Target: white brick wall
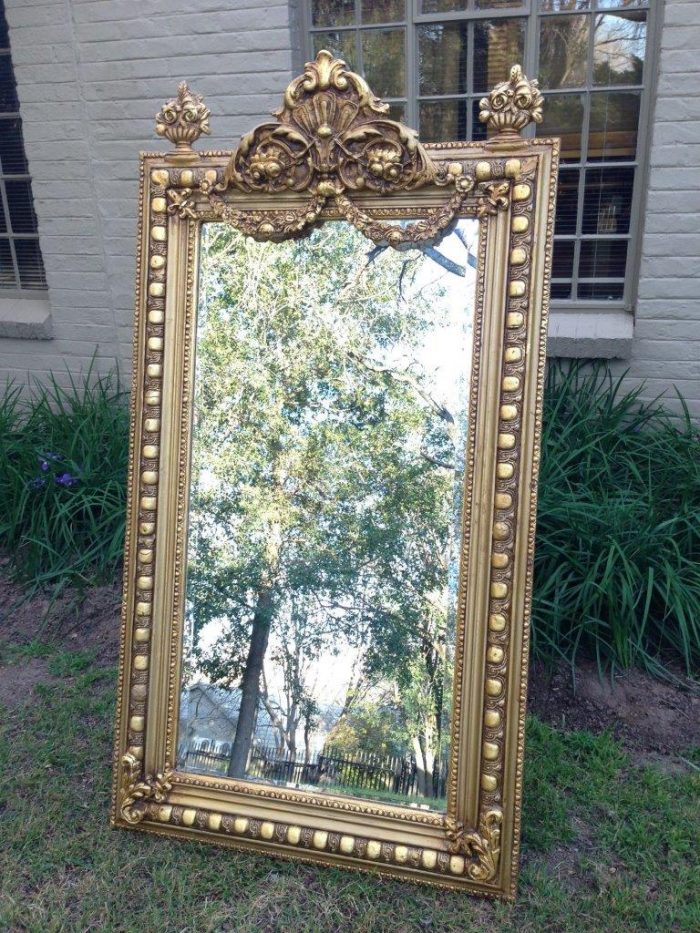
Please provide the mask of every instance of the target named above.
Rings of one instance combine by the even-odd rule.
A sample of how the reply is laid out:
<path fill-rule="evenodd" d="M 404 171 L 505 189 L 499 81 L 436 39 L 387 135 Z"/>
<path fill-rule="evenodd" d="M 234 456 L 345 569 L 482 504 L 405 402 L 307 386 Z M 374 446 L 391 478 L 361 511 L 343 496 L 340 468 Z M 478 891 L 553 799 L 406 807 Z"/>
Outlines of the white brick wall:
<path fill-rule="evenodd" d="M 133 320 L 138 151 L 164 148 L 154 132 L 154 116 L 162 102 L 174 95 L 183 77 L 205 98 L 212 112 L 212 148 L 233 148 L 241 134 L 269 116 L 292 75 L 289 5 L 286 0 L 44 0 L 4 0 L 42 248 L 48 279 L 54 339 L 49 341 L 0 338 L 0 374 L 24 381 L 30 373 L 40 377 L 50 370 L 84 368 L 97 348 L 99 364 L 104 370 L 118 362 L 123 373 L 129 369 Z"/>
<path fill-rule="evenodd" d="M 695 416 L 700 418 L 700 4 L 695 0 L 666 0 L 659 58 L 657 94 L 652 127 L 648 192 L 645 214 L 639 287 L 631 360 L 616 366 L 620 370 L 630 366 L 630 382 L 646 381 L 645 397 L 652 398 L 665 390 L 671 405 L 675 397 L 670 386 L 675 385 L 688 401 Z"/>
<path fill-rule="evenodd" d="M 179 79 L 187 78 L 212 109 L 213 148 L 234 147 L 241 133 L 267 117 L 300 62 L 296 32 L 296 0 L 46 0 L 5 0 L 42 248 L 49 282 L 54 341 L 0 339 L 0 374 L 18 377 L 86 364 L 97 346 L 101 365 L 108 367 L 116 358 L 124 371 L 129 367 L 133 301 L 137 152 L 162 146 L 153 134 L 153 116 L 163 101 L 174 94 Z M 635 329 L 630 360 L 614 363 L 619 371 L 629 366 L 631 383 L 646 379 L 649 398 L 676 384 L 700 418 L 700 45 L 700 1 L 666 0 L 659 62 L 658 95 L 652 127 L 649 184 Z M 590 338 L 606 327 L 605 314 L 581 325 Z"/>

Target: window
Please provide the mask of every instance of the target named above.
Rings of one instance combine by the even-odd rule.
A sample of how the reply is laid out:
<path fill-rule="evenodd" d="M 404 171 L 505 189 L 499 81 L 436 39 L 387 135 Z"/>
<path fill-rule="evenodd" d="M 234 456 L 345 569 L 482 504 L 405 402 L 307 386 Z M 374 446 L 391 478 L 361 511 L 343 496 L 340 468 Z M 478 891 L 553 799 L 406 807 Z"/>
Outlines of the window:
<path fill-rule="evenodd" d="M 392 116 L 418 128 L 423 140 L 485 138 L 486 129 L 478 120 L 479 99 L 495 84 L 505 79 L 510 64 L 521 63 L 528 75 L 537 76 L 546 99 L 544 123 L 529 132 L 562 137 L 562 155 L 555 234 L 552 297 L 559 306 L 631 306 L 640 176 L 640 141 L 646 113 L 650 67 L 647 58 L 650 6 L 645 0 L 306 0 L 308 54 L 313 55 L 324 46 L 364 75 L 375 92 L 390 104 Z"/>
<path fill-rule="evenodd" d="M 4 12 L 4 4 L 0 1 L 0 289 L 25 290 L 46 289 L 46 280 L 39 242 L 30 179 L 24 148 L 19 107 L 10 53 L 8 28 Z"/>

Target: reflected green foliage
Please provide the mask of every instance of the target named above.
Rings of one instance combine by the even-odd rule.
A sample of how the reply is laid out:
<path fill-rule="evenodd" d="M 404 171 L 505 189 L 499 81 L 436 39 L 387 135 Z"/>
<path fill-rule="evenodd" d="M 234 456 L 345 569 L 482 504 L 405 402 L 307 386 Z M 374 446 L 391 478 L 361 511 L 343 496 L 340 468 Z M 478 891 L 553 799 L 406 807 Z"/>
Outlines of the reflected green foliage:
<path fill-rule="evenodd" d="M 431 383 L 418 362 L 425 335 L 437 326 L 439 288 L 425 288 L 408 301 L 401 296 L 414 285 L 422 253 L 375 249 L 346 224 L 330 224 L 314 232 L 307 243 L 260 244 L 220 226 L 207 231 L 203 251 L 190 530 L 189 613 L 193 623 L 193 666 L 221 685 L 241 684 L 241 706 L 233 755 L 247 714 L 248 697 L 267 699 L 262 665 L 270 645 L 287 678 L 286 743 L 292 752 L 296 728 L 318 712 L 301 676 L 305 660 L 345 645 L 364 653 L 364 673 L 396 681 L 403 694 L 414 696 L 404 709 L 430 773 L 442 743 L 448 624 L 444 593 L 452 549 L 453 497 L 462 477 L 455 453 L 465 427 L 431 395 Z M 197 638 L 208 621 L 227 621 L 214 646 L 200 651 Z"/>

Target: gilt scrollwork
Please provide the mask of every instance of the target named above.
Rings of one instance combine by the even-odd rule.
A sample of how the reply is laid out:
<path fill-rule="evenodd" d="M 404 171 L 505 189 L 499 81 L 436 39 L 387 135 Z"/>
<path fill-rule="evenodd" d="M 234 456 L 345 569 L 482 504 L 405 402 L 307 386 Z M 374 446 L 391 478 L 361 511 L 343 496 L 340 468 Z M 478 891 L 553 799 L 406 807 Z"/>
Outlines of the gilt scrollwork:
<path fill-rule="evenodd" d="M 466 874 L 474 882 L 488 882 L 494 879 L 499 868 L 502 813 L 501 809 L 490 809 L 483 814 L 477 830 L 470 829 L 461 822 L 450 816 L 446 816 L 445 821 L 446 834 L 451 852 L 462 855 L 468 859 Z"/>
<path fill-rule="evenodd" d="M 152 801 L 158 803 L 164 802 L 172 788 L 170 772 L 158 773 L 151 776 L 142 776 L 141 763 L 132 755 L 128 753 L 122 757 L 122 778 L 119 810 L 122 817 L 128 824 L 135 825 L 141 822 L 145 815 L 144 803 Z"/>
<path fill-rule="evenodd" d="M 529 79 L 525 76 L 520 65 L 513 65 L 510 71 L 509 80 L 496 85 L 487 96 L 481 99 L 480 105 L 479 119 L 483 122 L 501 138 L 516 138 L 521 131 L 532 122 L 539 123 L 543 120 L 542 108 L 544 101 L 537 81 Z"/>
<path fill-rule="evenodd" d="M 404 243 L 429 240 L 441 232 L 463 207 L 468 195 L 475 193 L 479 218 L 498 213 L 509 206 L 511 185 L 506 181 L 486 186 L 464 172 L 463 164 L 435 161 L 419 141 L 416 131 L 388 117 L 389 106 L 374 95 L 364 79 L 324 49 L 286 89 L 282 106 L 275 111 L 276 122 L 263 123 L 244 136 L 219 178 L 199 177 L 194 186 L 168 190 L 168 212 L 184 219 L 200 216 L 197 198 L 202 197 L 216 216 L 231 223 L 247 234 L 262 240 L 298 236 L 316 222 L 323 208 L 330 207 L 376 242 L 400 248 Z M 496 139 L 506 143 L 530 122 L 541 122 L 543 99 L 536 82 L 525 77 L 519 65 L 514 65 L 508 81 L 498 85 L 481 103 L 480 118 L 496 131 Z M 452 188 L 452 195 L 418 223 L 405 226 L 384 224 L 366 214 L 353 198 L 364 193 L 386 195 L 413 190 L 428 185 Z M 209 133 L 209 112 L 202 99 L 181 83 L 177 98 L 165 105 L 157 116 L 157 131 L 176 144 L 176 151 L 168 157 L 172 161 L 197 160 L 190 143 L 202 133 Z M 224 196 L 231 191 L 249 194 L 306 195 L 301 204 L 286 202 L 272 210 L 238 210 L 234 199 Z"/>
<path fill-rule="evenodd" d="M 389 107 L 375 96 L 363 78 L 348 69 L 345 62 L 322 49 L 314 61 L 306 64 L 304 73 L 292 81 L 285 92 L 283 104 L 274 114 L 278 122 L 262 124 L 244 136 L 226 168 L 224 184 L 248 192 L 278 193 L 283 191 L 306 192 L 332 197 L 345 191 L 371 191 L 383 194 L 417 188 L 430 182 L 433 176 L 433 164 L 415 131 L 387 117 Z"/>

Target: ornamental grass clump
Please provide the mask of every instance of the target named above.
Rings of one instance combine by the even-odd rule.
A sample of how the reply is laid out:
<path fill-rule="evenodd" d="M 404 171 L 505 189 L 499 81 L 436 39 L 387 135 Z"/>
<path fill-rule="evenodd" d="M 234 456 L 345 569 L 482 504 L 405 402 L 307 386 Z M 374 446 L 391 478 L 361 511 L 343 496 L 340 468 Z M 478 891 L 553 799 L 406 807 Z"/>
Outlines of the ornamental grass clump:
<path fill-rule="evenodd" d="M 535 655 L 546 659 L 563 657 L 573 665 L 582 655 L 595 658 L 600 668 L 642 666 L 659 674 L 680 661 L 688 674 L 697 673 L 700 656 L 700 438 L 681 398 L 684 415 L 676 419 L 658 402 L 641 402 L 640 388 L 625 392 L 606 367 L 551 365 L 545 392 L 533 612 L 533 647 Z"/>
<path fill-rule="evenodd" d="M 51 375 L 47 385 L 36 384 L 30 393 L 22 395 L 19 388 L 8 384 L 0 400 L 0 500 L 4 504 L 0 513 L 0 548 L 14 576 L 35 585 L 61 589 L 67 584 L 78 586 L 112 580 L 121 558 L 124 534 L 128 443 L 128 407 L 117 376 L 96 376 L 91 368 L 78 383 L 71 378 L 66 389 Z"/>

